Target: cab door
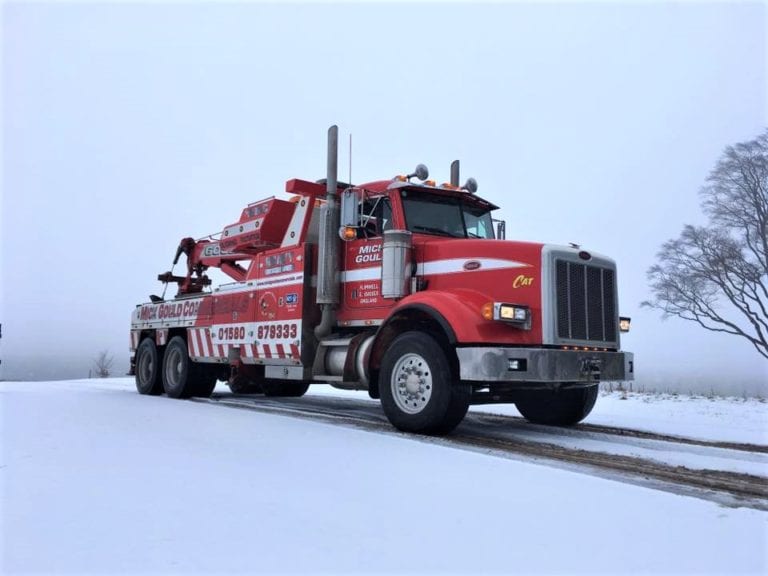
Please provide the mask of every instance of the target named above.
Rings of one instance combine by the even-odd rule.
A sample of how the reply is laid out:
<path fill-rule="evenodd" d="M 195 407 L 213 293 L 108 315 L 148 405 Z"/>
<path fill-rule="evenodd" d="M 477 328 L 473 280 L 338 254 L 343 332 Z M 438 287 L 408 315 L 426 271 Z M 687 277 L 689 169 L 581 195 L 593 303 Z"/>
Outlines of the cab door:
<path fill-rule="evenodd" d="M 345 269 L 342 275 L 344 302 L 351 308 L 356 309 L 386 306 L 388 302 L 381 298 L 381 261 L 382 237 L 377 237 L 348 241 L 345 245 Z"/>
<path fill-rule="evenodd" d="M 344 263 L 341 278 L 342 307 L 339 320 L 345 320 L 353 324 L 360 321 L 383 318 L 387 314 L 383 309 L 393 306 L 393 300 L 381 298 L 382 232 L 392 226 L 392 213 L 389 200 L 385 195 L 375 198 L 367 198 L 363 203 L 358 231 L 358 238 L 343 243 Z"/>

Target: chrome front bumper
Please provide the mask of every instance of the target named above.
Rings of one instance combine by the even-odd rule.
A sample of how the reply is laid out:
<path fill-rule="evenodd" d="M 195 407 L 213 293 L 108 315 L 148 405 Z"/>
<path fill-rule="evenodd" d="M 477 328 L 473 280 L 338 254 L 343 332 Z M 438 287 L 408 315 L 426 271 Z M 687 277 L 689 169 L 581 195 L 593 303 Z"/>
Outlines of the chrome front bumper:
<path fill-rule="evenodd" d="M 529 348 L 474 347 L 456 348 L 460 369 L 460 379 L 465 380 L 507 382 L 588 382 L 634 380 L 633 354 L 628 352 L 607 352 L 569 351 L 553 349 Z"/>

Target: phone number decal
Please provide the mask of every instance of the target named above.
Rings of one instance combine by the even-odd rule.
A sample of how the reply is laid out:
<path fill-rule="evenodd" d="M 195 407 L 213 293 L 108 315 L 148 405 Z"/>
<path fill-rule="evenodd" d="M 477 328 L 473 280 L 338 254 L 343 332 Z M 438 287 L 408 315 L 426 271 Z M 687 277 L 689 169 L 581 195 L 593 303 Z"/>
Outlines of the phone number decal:
<path fill-rule="evenodd" d="M 276 342 L 291 343 L 300 338 L 301 330 L 300 322 L 294 321 L 286 321 L 282 322 L 277 321 L 271 322 L 256 323 L 255 331 L 255 339 L 259 342 L 267 341 Z"/>
<path fill-rule="evenodd" d="M 298 333 L 298 328 L 297 324 L 283 323 L 285 324 L 273 324 L 268 326 L 262 325 L 258 325 L 256 336 L 257 340 L 272 339 L 282 339 L 286 338 L 295 339 Z"/>

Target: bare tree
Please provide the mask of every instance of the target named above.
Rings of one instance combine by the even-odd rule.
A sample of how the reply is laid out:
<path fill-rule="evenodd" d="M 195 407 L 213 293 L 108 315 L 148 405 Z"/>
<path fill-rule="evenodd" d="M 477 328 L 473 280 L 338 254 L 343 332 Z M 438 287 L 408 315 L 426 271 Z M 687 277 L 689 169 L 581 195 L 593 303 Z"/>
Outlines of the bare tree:
<path fill-rule="evenodd" d="M 106 378 L 110 376 L 111 370 L 114 360 L 113 356 L 111 356 L 107 350 L 102 350 L 94 360 L 94 367 L 96 376 L 102 378 Z"/>
<path fill-rule="evenodd" d="M 696 322 L 705 329 L 739 336 L 750 342 L 760 355 L 768 357 L 768 129 L 754 140 L 727 147 L 701 191 L 702 207 L 709 220 L 708 225 L 700 227 L 686 225 L 679 238 L 665 242 L 657 256 L 658 263 L 650 268 L 647 273 L 653 297 L 641 305 L 663 311 L 665 317 L 674 316 Z"/>

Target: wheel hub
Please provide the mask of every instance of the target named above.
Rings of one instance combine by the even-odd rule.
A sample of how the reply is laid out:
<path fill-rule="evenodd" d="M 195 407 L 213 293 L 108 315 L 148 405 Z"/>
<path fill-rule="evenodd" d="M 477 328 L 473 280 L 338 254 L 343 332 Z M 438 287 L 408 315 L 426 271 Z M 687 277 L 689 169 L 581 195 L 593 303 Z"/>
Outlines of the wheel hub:
<path fill-rule="evenodd" d="M 406 389 L 409 395 L 417 394 L 421 389 L 421 380 L 418 375 L 411 373 L 406 378 L 405 383 Z"/>
<path fill-rule="evenodd" d="M 396 404 L 399 409 L 409 414 L 416 414 L 422 411 L 429 403 L 432 391 L 432 378 L 430 366 L 423 357 L 413 352 L 402 356 L 395 365 L 392 373 L 391 382 L 392 395 Z"/>

